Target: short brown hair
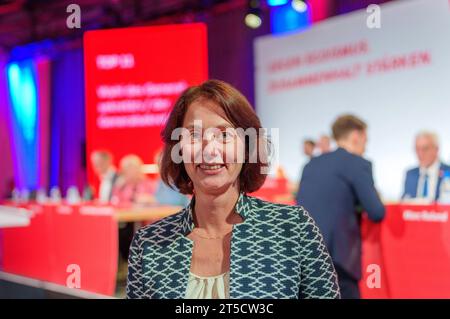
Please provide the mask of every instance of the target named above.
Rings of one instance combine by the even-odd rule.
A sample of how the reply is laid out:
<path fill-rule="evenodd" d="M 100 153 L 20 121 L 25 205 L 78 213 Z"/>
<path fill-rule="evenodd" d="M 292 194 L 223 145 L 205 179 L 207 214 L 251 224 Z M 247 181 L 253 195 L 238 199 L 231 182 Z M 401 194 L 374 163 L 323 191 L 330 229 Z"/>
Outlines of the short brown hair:
<path fill-rule="evenodd" d="M 164 144 L 160 165 L 160 170 L 161 178 L 165 183 L 171 187 L 175 186 L 183 194 L 193 194 L 193 185 L 185 169 L 183 162 L 178 164 L 173 161 L 171 157 L 172 148 L 179 142 L 171 138 L 173 130 L 183 126 L 183 122 L 188 108 L 193 102 L 201 98 L 205 98 L 214 102 L 223 110 L 227 118 L 235 127 L 244 129 L 253 128 L 256 130 L 258 140 L 263 138 L 260 132 L 262 127 L 258 117 L 248 101 L 239 91 L 229 84 L 218 80 L 208 80 L 200 85 L 191 87 L 184 91 L 176 102 L 168 118 L 166 125 L 161 134 Z M 245 140 L 245 160 L 239 176 L 239 187 L 241 192 L 247 193 L 254 192 L 262 186 L 265 180 L 267 175 L 262 173 L 263 169 L 269 166 L 268 161 L 261 158 L 262 153 L 258 153 L 257 159 L 256 163 L 249 163 L 249 155 L 256 151 L 250 149 L 250 144 L 247 138 Z"/>
<path fill-rule="evenodd" d="M 355 130 L 360 131 L 364 131 L 367 127 L 366 123 L 357 117 L 348 113 L 347 115 L 343 115 L 337 118 L 333 124 L 332 127 L 333 138 L 337 141 L 348 136 L 348 134 Z"/>

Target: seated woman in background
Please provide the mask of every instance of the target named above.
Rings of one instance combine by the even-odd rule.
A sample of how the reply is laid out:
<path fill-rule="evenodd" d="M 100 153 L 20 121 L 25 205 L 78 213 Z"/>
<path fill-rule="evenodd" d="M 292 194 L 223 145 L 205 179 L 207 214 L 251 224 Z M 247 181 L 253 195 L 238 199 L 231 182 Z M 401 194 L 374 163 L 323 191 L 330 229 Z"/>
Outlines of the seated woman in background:
<path fill-rule="evenodd" d="M 146 177 L 143 171 L 143 161 L 137 155 L 131 154 L 121 158 L 120 165 L 119 177 L 114 188 L 111 202 L 116 205 L 131 204 L 142 204 L 153 203 L 155 200 L 153 195 L 155 191 L 155 185 L 150 179 Z"/>
<path fill-rule="evenodd" d="M 130 250 L 127 287 L 127 298 L 340 298 L 335 270 L 318 228 L 308 213 L 301 207 L 271 203 L 246 195 L 259 189 L 264 183 L 268 169 L 264 136 L 259 119 L 245 97 L 229 84 L 213 79 L 197 86 L 191 87 L 180 96 L 172 111 L 162 134 L 165 146 L 161 162 L 161 178 L 169 185 L 175 186 L 181 193 L 193 195 L 190 205 L 175 214 L 140 229 L 134 237 Z M 176 138 L 176 132 L 182 132 L 181 140 Z M 254 134 L 245 135 L 253 129 Z"/>
<path fill-rule="evenodd" d="M 122 158 L 120 162 L 119 176 L 114 186 L 111 203 L 115 205 L 139 205 L 153 203 L 154 199 L 153 194 L 155 190 L 155 187 L 151 180 L 147 178 L 143 172 L 143 161 L 137 155 L 131 154 Z M 122 271 L 129 255 L 129 249 L 134 233 L 135 224 L 132 222 L 121 222 L 119 225 L 119 250 L 120 254 L 118 279 L 123 279 L 123 274 L 127 271 Z"/>

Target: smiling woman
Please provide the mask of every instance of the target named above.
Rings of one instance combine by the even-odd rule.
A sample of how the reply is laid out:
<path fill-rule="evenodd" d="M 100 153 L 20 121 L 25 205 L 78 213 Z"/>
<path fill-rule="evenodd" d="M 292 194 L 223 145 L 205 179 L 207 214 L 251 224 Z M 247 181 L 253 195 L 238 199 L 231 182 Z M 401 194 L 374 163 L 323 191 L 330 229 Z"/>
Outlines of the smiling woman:
<path fill-rule="evenodd" d="M 193 168 L 199 168 L 199 164 L 213 164 L 225 166 L 227 174 L 235 173 L 235 177 L 229 176 L 234 183 L 244 192 L 249 193 L 259 189 L 265 181 L 266 175 L 260 173 L 268 166 L 268 141 L 262 134 L 262 127 L 259 119 L 245 97 L 235 89 L 226 83 L 215 80 L 210 80 L 199 86 L 186 90 L 176 103 L 169 117 L 165 128 L 162 133 L 163 140 L 166 146 L 163 155 L 161 165 L 161 176 L 166 183 L 175 185 L 183 193 L 192 195 L 194 188 L 193 179 Z M 183 165 L 176 164 L 173 150 L 177 145 L 181 149 Z M 180 128 L 184 130 L 178 135 L 173 133 Z M 259 159 L 251 161 L 255 154 Z M 175 137 L 182 136 L 181 142 Z M 223 183 L 222 188 L 228 186 Z M 247 139 L 247 143 L 243 140 Z M 237 175 L 241 176 L 237 179 Z"/>
<path fill-rule="evenodd" d="M 210 80 L 200 85 L 187 89 L 177 101 L 162 133 L 165 146 L 161 162 L 161 176 L 164 182 L 185 194 L 194 194 L 191 203 L 180 212 L 141 229 L 136 234 L 130 249 L 127 298 L 339 298 L 339 292 L 335 271 L 321 235 L 309 214 L 301 207 L 271 203 L 246 195 L 260 188 L 265 181 L 268 164 L 269 144 L 261 129 L 260 121 L 245 97 L 230 85 L 218 80 Z M 177 130 L 183 133 L 174 134 Z"/>

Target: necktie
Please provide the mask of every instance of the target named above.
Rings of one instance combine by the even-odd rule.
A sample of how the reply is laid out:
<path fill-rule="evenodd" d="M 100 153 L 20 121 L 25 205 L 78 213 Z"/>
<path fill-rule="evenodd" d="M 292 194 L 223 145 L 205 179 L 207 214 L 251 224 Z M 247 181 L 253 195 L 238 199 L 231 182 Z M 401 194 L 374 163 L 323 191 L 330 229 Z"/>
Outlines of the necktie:
<path fill-rule="evenodd" d="M 424 177 L 423 192 L 422 197 L 424 198 L 428 197 L 428 174 L 425 174 Z"/>

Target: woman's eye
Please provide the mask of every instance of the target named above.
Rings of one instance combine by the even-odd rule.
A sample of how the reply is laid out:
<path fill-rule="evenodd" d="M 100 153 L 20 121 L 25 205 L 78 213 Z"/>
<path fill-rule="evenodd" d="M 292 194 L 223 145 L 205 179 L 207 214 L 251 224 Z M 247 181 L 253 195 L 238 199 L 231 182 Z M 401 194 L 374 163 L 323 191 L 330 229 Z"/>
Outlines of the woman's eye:
<path fill-rule="evenodd" d="M 197 141 L 201 139 L 201 133 L 197 131 L 192 131 L 190 137 L 191 135 L 191 139 L 194 141 Z"/>
<path fill-rule="evenodd" d="M 232 140 L 234 136 L 231 132 L 225 131 L 223 131 L 222 134 L 222 140 L 226 141 L 230 141 Z"/>

